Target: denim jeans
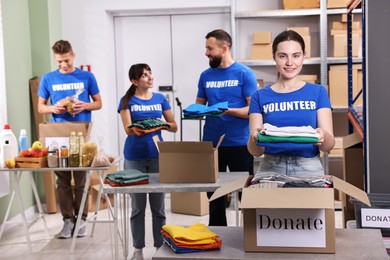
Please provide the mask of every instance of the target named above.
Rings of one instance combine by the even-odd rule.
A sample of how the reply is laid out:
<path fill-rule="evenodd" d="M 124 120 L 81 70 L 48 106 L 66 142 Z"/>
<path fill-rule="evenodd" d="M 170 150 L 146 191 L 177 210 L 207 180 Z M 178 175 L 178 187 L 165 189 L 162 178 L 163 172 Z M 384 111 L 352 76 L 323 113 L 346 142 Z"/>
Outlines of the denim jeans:
<path fill-rule="evenodd" d="M 161 231 L 162 227 L 166 222 L 164 197 L 165 199 L 165 193 L 135 193 L 131 194 L 131 205 L 132 209 L 130 221 L 133 241 L 133 247 L 140 249 L 145 247 L 145 213 L 147 200 L 147 196 L 149 196 L 149 202 L 152 215 L 152 226 L 154 242 L 154 247 L 161 247 L 163 243 Z M 124 163 L 124 169 L 133 169 L 138 170 L 144 173 L 159 173 L 159 164 L 158 159 L 144 159 L 135 161 L 125 160 Z"/>
<path fill-rule="evenodd" d="M 302 157 L 294 157 L 282 155 L 273 155 L 265 154 L 263 160 L 261 161 L 257 172 L 272 171 L 280 174 L 293 175 L 324 175 L 324 170 L 321 162 L 318 156 L 310 158 Z"/>

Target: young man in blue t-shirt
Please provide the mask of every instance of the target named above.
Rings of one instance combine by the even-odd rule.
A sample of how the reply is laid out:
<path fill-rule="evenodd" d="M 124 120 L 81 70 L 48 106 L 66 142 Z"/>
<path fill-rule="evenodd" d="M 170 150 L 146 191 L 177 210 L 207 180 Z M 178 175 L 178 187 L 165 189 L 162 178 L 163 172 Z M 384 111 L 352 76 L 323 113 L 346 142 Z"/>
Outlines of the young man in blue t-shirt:
<path fill-rule="evenodd" d="M 51 46 L 58 69 L 43 75 L 40 84 L 38 92 L 38 109 L 39 113 L 48 114 L 52 115 L 51 122 L 91 122 L 91 111 L 100 109 L 102 106 L 102 102 L 99 89 L 95 78 L 92 73 L 78 69 L 74 65 L 75 54 L 72 49 L 71 45 L 68 41 L 60 40 Z M 64 222 L 64 226 L 57 236 L 59 238 L 70 238 L 73 233 L 81 201 L 86 180 L 86 171 L 74 171 L 73 176 L 75 184 L 75 196 L 73 197 L 71 182 L 72 176 L 69 171 L 56 171 L 57 179 L 57 189 L 60 207 Z M 82 215 L 81 228 L 77 235 L 80 236 L 86 236 L 86 227 L 82 222 L 86 220 L 88 212 L 88 196 L 86 202 Z M 77 94 L 79 94 L 76 100 L 72 101 L 72 104 L 65 104 L 72 108 L 64 106 L 63 100 L 68 97 L 72 97 Z M 50 97 L 51 104 L 46 103 Z"/>

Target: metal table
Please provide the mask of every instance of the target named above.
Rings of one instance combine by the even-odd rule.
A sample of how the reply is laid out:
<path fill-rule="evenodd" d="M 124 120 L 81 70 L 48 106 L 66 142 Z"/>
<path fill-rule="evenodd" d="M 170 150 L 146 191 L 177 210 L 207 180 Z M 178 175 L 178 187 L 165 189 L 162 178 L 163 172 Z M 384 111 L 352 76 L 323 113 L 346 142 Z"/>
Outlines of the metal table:
<path fill-rule="evenodd" d="M 96 208 L 94 214 L 87 219 L 85 226 L 89 222 L 93 222 L 93 226 L 91 235 L 92 237 L 96 221 L 97 222 L 103 222 L 97 220 L 97 216 L 101 197 L 104 193 L 102 192 L 104 173 L 113 165 L 117 164 L 122 159 L 119 156 L 110 166 L 100 167 L 69 167 L 47 168 L 26 168 L 0 169 L 0 172 L 9 172 L 11 175 L 11 179 L 13 183 L 13 188 L 4 219 L 0 232 L 0 240 L 4 230 L 5 224 L 8 219 L 10 210 L 16 194 L 18 200 L 25 234 L 28 245 L 29 251 L 32 252 L 31 240 L 30 237 L 23 199 L 20 190 L 20 180 L 23 172 L 28 173 L 29 175 L 31 184 L 38 209 L 38 218 L 42 219 L 47 236 L 49 236 L 46 222 L 44 216 L 40 199 L 37 190 L 33 174 L 35 172 L 62 171 L 68 171 L 71 173 L 74 171 L 85 171 L 87 175 L 86 183 L 84 189 L 81 203 L 75 227 L 75 231 L 72 238 L 71 249 L 71 253 L 74 252 L 78 231 L 81 228 L 80 223 L 86 200 L 91 177 L 93 171 L 96 171 L 98 175 L 100 183 L 100 187 L 96 203 Z M 108 203 L 108 207 L 112 217 L 114 215 L 109 199 L 107 199 Z"/>
<path fill-rule="evenodd" d="M 114 239 L 115 247 L 115 259 L 118 259 L 119 244 L 117 239 L 122 237 L 123 252 L 124 259 L 127 259 L 129 251 L 128 249 L 129 243 L 128 235 L 129 226 L 128 197 L 130 193 L 156 193 L 161 192 L 165 193 L 176 192 L 212 192 L 220 187 L 233 182 L 238 179 L 245 178 L 249 176 L 248 172 L 220 172 L 218 179 L 215 183 L 159 183 L 159 173 L 150 173 L 149 184 L 129 186 L 115 187 L 105 184 L 102 191 L 106 194 L 114 194 L 115 198 L 114 223 L 115 227 L 113 228 L 118 232 Z M 122 218 L 121 217 L 122 224 L 122 236 L 119 231 L 118 222 L 118 204 L 120 195 L 123 203 Z M 237 226 L 239 223 L 238 196 L 235 196 L 236 224 Z"/>

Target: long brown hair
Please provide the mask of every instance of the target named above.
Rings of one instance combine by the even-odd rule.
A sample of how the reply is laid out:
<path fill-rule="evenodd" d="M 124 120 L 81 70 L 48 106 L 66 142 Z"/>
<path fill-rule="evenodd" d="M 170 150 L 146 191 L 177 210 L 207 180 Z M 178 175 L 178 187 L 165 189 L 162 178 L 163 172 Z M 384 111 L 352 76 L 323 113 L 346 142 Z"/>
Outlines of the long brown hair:
<path fill-rule="evenodd" d="M 144 63 L 138 63 L 140 64 L 135 64 L 130 67 L 128 74 L 130 81 L 133 80 L 139 80 L 143 74 L 145 69 L 148 71 L 151 71 L 151 69 L 149 65 Z M 126 109 L 129 101 L 132 96 L 134 96 L 134 95 L 136 91 L 136 86 L 133 84 L 131 84 L 131 85 L 123 97 L 122 108 L 122 109 Z"/>

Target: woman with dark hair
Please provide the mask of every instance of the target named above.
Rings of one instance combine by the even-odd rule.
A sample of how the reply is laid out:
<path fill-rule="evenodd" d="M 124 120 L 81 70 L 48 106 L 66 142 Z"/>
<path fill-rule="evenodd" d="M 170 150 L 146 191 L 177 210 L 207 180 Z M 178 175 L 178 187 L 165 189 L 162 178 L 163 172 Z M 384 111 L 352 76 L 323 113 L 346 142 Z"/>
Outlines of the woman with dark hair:
<path fill-rule="evenodd" d="M 296 31 L 288 30 L 277 35 L 272 44 L 272 51 L 278 73 L 278 78 L 275 84 L 267 86 L 259 90 L 252 96 L 249 110 L 250 132 L 250 137 L 247 144 L 248 149 L 253 156 L 260 156 L 264 154 L 264 158 L 260 163 L 258 171 L 272 171 L 280 174 L 297 175 L 307 174 L 312 175 L 323 175 L 324 171 L 319 157 L 320 151 L 328 152 L 334 147 L 335 141 L 333 132 L 331 104 L 326 90 L 323 86 L 302 81 L 299 77 L 303 64 L 305 53 L 305 46 L 303 38 Z M 264 130 L 266 122 L 268 126 L 287 129 L 291 128 L 311 126 L 318 141 L 311 143 L 286 142 L 264 143 L 259 142 L 259 132 Z"/>
<path fill-rule="evenodd" d="M 127 135 L 124 148 L 124 169 L 133 169 L 138 170 L 144 173 L 155 173 L 159 172 L 158 152 L 153 140 L 153 136 L 158 136 L 162 141 L 161 130 L 146 133 L 142 135 L 135 134 L 129 127 L 136 121 L 147 119 L 159 119 L 163 116 L 166 122 L 163 122 L 168 125 L 167 131 L 173 132 L 177 132 L 177 126 L 170 105 L 165 96 L 161 94 L 149 91 L 153 86 L 153 78 L 151 68 L 146 64 L 135 64 L 130 67 L 129 73 L 129 77 L 131 84 L 125 95 L 121 98 L 118 109 L 124 129 Z M 131 195 L 132 212 L 130 218 L 134 250 L 133 259 L 143 259 L 142 249 L 145 247 L 145 214 L 147 195 L 146 193 L 136 193 Z M 164 193 L 149 193 L 149 203 L 151 208 L 154 244 L 156 248 L 162 247 L 163 242 L 162 236 L 160 232 L 166 220 L 165 214 Z"/>

